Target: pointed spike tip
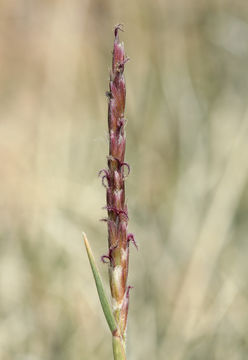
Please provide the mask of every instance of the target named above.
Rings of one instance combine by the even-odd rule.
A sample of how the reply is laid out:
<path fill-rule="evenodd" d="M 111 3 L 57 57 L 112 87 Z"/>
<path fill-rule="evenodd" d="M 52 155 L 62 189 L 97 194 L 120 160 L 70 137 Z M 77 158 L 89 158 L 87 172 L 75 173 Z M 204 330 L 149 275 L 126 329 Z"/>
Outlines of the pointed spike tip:
<path fill-rule="evenodd" d="M 114 28 L 114 33 L 116 38 L 118 36 L 118 32 L 119 30 L 123 32 L 124 32 L 124 28 L 123 30 L 124 25 L 120 23 L 121 24 L 117 24 Z"/>

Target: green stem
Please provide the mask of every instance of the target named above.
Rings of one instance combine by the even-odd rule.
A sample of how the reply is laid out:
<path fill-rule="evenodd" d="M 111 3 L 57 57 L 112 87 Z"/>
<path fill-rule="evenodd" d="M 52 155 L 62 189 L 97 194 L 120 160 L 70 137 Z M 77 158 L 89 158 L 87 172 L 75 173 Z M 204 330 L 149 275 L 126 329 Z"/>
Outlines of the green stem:
<path fill-rule="evenodd" d="M 125 349 L 122 341 L 120 337 L 118 336 L 113 336 L 112 340 L 113 348 L 114 360 L 126 360 L 126 358 Z"/>

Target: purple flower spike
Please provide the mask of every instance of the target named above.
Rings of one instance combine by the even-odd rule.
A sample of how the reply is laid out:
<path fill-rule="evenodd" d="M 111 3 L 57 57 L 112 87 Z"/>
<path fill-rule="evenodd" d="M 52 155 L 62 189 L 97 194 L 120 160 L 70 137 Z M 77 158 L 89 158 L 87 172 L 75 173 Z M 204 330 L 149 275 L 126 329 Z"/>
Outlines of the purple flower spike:
<path fill-rule="evenodd" d="M 124 74 L 126 64 L 129 60 L 124 51 L 124 44 L 119 41 L 119 31 L 123 31 L 123 26 L 119 24 L 114 27 L 114 41 L 112 61 L 112 67 L 110 73 L 109 89 L 106 93 L 108 101 L 108 128 L 109 150 L 107 158 L 107 169 L 100 170 L 98 176 L 101 177 L 102 184 L 106 189 L 106 203 L 107 217 L 100 220 L 107 223 L 108 233 L 108 253 L 101 256 L 101 260 L 104 264 L 108 263 L 111 294 L 111 304 L 109 303 L 107 294 L 105 292 L 101 277 L 90 246 L 85 234 L 83 234 L 85 246 L 96 285 L 101 305 L 112 335 L 113 352 L 115 360 L 126 360 L 126 334 L 129 303 L 129 293 L 133 286 L 127 286 L 129 258 L 129 247 L 130 241 L 137 247 L 133 234 L 128 233 L 128 210 L 125 195 L 125 185 L 126 179 L 130 172 L 130 165 L 125 161 L 126 139 L 125 126 L 127 121 L 125 117 L 126 88 Z"/>
<path fill-rule="evenodd" d="M 129 297 L 129 292 L 132 287 L 127 286 L 128 269 L 129 259 L 129 243 L 130 241 L 137 247 L 133 234 L 127 234 L 128 219 L 128 211 L 125 198 L 125 181 L 130 172 L 130 166 L 125 160 L 126 138 L 125 130 L 126 120 L 124 116 L 126 97 L 126 88 L 124 76 L 124 72 L 126 64 L 130 59 L 125 55 L 123 43 L 119 41 L 119 30 L 123 31 L 122 24 L 117 24 L 114 30 L 114 43 L 111 74 L 110 72 L 109 90 L 106 93 L 108 101 L 108 121 L 109 153 L 107 159 L 108 169 L 103 169 L 99 173 L 102 179 L 102 183 L 106 188 L 106 200 L 107 204 L 104 208 L 108 210 L 108 218 L 102 220 L 108 222 L 108 241 L 109 249 L 108 254 L 101 257 L 102 261 L 109 264 L 109 273 L 111 293 L 112 298 L 115 305 L 113 309 L 114 315 L 122 341 L 125 342 Z"/>

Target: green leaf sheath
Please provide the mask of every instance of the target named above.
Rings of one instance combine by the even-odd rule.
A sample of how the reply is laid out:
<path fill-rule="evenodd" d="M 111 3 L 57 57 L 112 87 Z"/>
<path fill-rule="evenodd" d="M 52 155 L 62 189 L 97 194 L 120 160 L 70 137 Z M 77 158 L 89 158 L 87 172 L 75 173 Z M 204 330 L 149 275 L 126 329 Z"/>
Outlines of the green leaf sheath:
<path fill-rule="evenodd" d="M 117 331 L 117 327 L 115 319 L 110 305 L 103 287 L 103 285 L 101 277 L 95 261 L 92 250 L 90 246 L 87 238 L 85 234 L 83 232 L 83 236 L 86 249 L 91 267 L 92 271 L 95 281 L 99 297 L 104 314 L 107 322 L 112 333 L 112 334 Z M 123 359 L 121 358 L 116 358 L 119 359 Z"/>

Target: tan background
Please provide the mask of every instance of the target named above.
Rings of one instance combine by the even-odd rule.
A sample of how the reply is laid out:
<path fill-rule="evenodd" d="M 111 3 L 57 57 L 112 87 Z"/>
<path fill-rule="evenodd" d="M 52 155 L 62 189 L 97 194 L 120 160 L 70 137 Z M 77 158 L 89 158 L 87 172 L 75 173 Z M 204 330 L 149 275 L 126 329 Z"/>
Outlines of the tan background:
<path fill-rule="evenodd" d="M 98 221 L 104 214 L 105 193 L 97 176 L 98 171 L 105 166 L 107 150 L 107 101 L 104 94 L 107 89 L 113 37 L 113 26 L 120 22 L 125 24 L 125 32 L 121 36 L 131 60 L 126 67 L 127 95 L 127 159 L 132 167 L 127 186 L 130 221 L 129 230 L 135 233 L 140 250 L 131 249 L 129 283 L 133 286 L 129 319 L 128 348 L 129 360 L 199 360 L 244 360 L 248 353 L 247 233 L 248 187 L 248 6 L 246 1 L 152 0 L 125 1 L 83 0 L 2 0 L 0 4 L 0 182 L 0 360 L 78 360 L 111 359 L 111 338 L 100 307 L 81 237 L 82 230 L 86 232 L 98 260 L 106 251 L 106 225 Z M 99 264 L 102 273 L 107 283 L 107 267 Z"/>

